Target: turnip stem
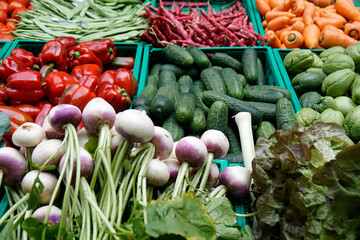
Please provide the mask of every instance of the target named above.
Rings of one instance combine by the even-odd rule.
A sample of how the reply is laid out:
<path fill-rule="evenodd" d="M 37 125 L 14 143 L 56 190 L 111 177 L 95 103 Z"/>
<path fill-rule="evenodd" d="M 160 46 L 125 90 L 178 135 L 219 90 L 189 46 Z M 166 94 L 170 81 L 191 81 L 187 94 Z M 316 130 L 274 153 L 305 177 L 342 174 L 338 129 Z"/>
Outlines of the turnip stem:
<path fill-rule="evenodd" d="M 16 217 L 13 223 L 15 225 L 17 225 L 19 221 L 23 220 L 23 218 L 27 210 L 25 207 Z"/>
<path fill-rule="evenodd" d="M 182 183 L 182 188 L 181 195 L 185 193 L 188 186 L 188 181 L 189 171 L 186 171 L 184 178 L 183 185 Z"/>
<path fill-rule="evenodd" d="M 31 216 L 33 211 L 32 210 L 28 210 L 26 213 L 24 218 L 25 220 Z M 23 240 L 27 240 L 27 238 L 28 240 L 27 233 L 24 229 L 22 232 L 22 238 Z"/>
<path fill-rule="evenodd" d="M 207 181 L 209 176 L 210 169 L 214 155 L 213 153 L 208 153 L 205 165 L 205 167 L 201 180 L 199 188 L 200 191 L 204 191 L 206 186 Z"/>
<path fill-rule="evenodd" d="M 227 190 L 225 187 L 224 189 L 222 189 L 213 197 L 218 198 L 225 196 L 224 195 L 226 194 Z"/>
<path fill-rule="evenodd" d="M 105 128 L 100 128 L 99 137 L 98 146 L 95 152 L 95 159 L 94 164 L 95 166 L 90 184 L 90 188 L 93 190 L 98 179 L 98 175 L 101 165 L 102 158 L 99 158 L 98 154 L 98 150 L 100 149 L 104 149 L 104 146 L 106 146 L 106 137 L 104 133 Z M 103 195 L 102 193 L 101 195 Z M 103 192 L 103 189 L 102 190 Z"/>
<path fill-rule="evenodd" d="M 32 169 L 32 163 L 31 156 L 33 148 L 28 147 L 24 148 L 26 149 L 25 152 L 26 159 L 28 166 L 27 171 L 31 171 Z"/>
<path fill-rule="evenodd" d="M 0 171 L 0 187 L 2 185 L 3 175 L 4 173 L 2 169 Z"/>
<path fill-rule="evenodd" d="M 196 173 L 191 182 L 189 191 L 193 190 L 194 188 L 195 190 L 199 182 L 201 177 L 204 170 L 204 164 L 203 164 Z"/>
<path fill-rule="evenodd" d="M 173 193 L 172 194 L 172 199 L 173 199 L 179 194 L 182 187 L 182 182 L 183 184 L 184 177 L 186 173 L 189 169 L 189 163 L 185 161 L 181 164 L 176 180 Z"/>
<path fill-rule="evenodd" d="M 117 169 L 119 169 L 127 151 L 123 151 L 125 150 L 125 144 L 129 144 L 130 146 L 130 142 L 124 139 L 122 139 L 117 149 L 113 158 L 111 167 L 112 171 L 112 175 L 115 176 L 117 173 L 118 172 Z"/>
<path fill-rule="evenodd" d="M 122 191 L 118 191 L 118 197 L 119 199 L 118 204 L 119 202 L 118 211 L 116 225 L 120 226 L 122 217 L 123 201 L 122 203 L 123 199 L 123 195 Z"/>
<path fill-rule="evenodd" d="M 220 185 L 218 186 L 212 191 L 210 193 L 209 197 L 215 197 L 222 189 L 226 189 L 226 186 L 224 185 Z"/>
<path fill-rule="evenodd" d="M 17 210 L 19 206 L 20 206 L 24 203 L 29 199 L 30 195 L 29 193 L 26 193 L 22 199 L 21 199 L 17 202 L 11 207 L 10 208 L 1 218 L 0 221 L 0 225 L 2 225 L 7 218 L 15 211 Z"/>

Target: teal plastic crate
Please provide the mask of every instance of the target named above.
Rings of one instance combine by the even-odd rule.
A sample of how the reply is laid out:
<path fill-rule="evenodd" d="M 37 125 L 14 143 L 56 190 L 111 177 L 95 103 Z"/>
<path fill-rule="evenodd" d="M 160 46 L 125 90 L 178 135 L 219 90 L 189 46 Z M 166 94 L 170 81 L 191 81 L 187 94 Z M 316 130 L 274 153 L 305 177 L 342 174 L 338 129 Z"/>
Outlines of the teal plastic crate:
<path fill-rule="evenodd" d="M 297 95 L 291 83 L 291 80 L 283 63 L 283 60 L 288 53 L 292 51 L 291 49 L 273 49 L 274 55 L 283 80 L 287 89 L 291 92 L 292 96 L 292 104 L 295 109 L 296 112 L 300 111 L 302 108 Z M 321 50 L 313 49 L 311 51 L 316 54 L 318 55 L 325 50 Z"/>
<path fill-rule="evenodd" d="M 8 41 L 0 41 L 0 59 L 2 59 L 12 44 L 14 42 Z"/>
<path fill-rule="evenodd" d="M 130 56 L 135 58 L 135 62 L 133 70 L 133 74 L 135 78 L 139 81 L 139 78 L 142 58 L 143 52 L 143 44 L 141 43 L 129 43 L 115 42 L 115 45 L 117 49 L 117 56 Z M 15 48 L 21 48 L 31 52 L 36 56 L 40 53 L 43 46 L 47 41 L 41 40 L 15 40 L 4 56 L 4 57 L 9 56 L 11 51 Z"/>

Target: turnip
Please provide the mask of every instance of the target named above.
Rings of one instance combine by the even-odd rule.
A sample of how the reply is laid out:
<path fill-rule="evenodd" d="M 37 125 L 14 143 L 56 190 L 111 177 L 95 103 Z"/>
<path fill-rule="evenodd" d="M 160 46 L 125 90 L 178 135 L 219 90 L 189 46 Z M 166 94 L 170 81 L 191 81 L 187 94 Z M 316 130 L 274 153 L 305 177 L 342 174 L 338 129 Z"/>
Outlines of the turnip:
<path fill-rule="evenodd" d="M 26 122 L 19 126 L 14 132 L 12 136 L 12 141 L 16 146 L 21 147 L 19 146 L 28 147 L 34 147 L 38 144 L 44 139 L 46 138 L 46 134 L 44 129 L 39 125 L 35 123 L 31 122 Z"/>
<path fill-rule="evenodd" d="M 50 225 L 54 225 L 59 224 L 61 218 L 62 210 L 55 206 L 52 206 L 49 211 L 50 212 L 49 216 L 47 220 L 47 224 Z M 49 208 L 49 206 L 48 205 L 40 207 L 34 211 L 31 217 L 35 218 L 40 221 L 44 221 L 47 212 Z"/>
<path fill-rule="evenodd" d="M 164 163 L 168 166 L 170 175 L 169 179 L 167 183 L 168 184 L 169 184 L 175 181 L 178 175 L 179 170 L 181 165 L 180 162 L 176 159 L 168 159 L 161 161 Z"/>
<path fill-rule="evenodd" d="M 152 159 L 149 165 L 148 169 L 146 173 L 146 179 L 148 184 L 154 187 L 159 187 L 165 185 L 168 181 L 170 177 L 170 174 L 168 166 L 163 162 L 157 159 Z"/>
<path fill-rule="evenodd" d="M 176 146 L 178 142 L 179 141 L 177 141 L 173 143 L 173 147 L 172 151 L 168 157 L 166 158 L 169 159 L 176 159 L 176 155 L 175 152 Z"/>
<path fill-rule="evenodd" d="M 210 168 L 209 170 L 209 174 L 206 183 L 205 187 L 209 189 L 210 188 L 211 188 L 218 182 L 219 174 L 220 172 L 218 167 L 216 163 L 215 162 L 211 162 Z M 203 168 L 190 168 L 190 175 L 192 176 L 196 176 L 196 174 Z"/>
<path fill-rule="evenodd" d="M 173 139 L 170 133 L 165 129 L 161 127 L 155 126 L 154 129 L 154 135 L 151 141 L 155 146 L 155 154 L 154 158 L 159 158 L 159 160 L 161 160 L 165 159 L 169 156 L 173 149 Z"/>
<path fill-rule="evenodd" d="M 112 138 L 111 139 L 111 155 L 114 157 L 115 154 L 117 149 L 118 149 L 122 142 L 123 142 L 124 138 L 116 131 L 114 127 L 110 130 Z"/>
<path fill-rule="evenodd" d="M 79 146 L 85 148 L 85 144 L 90 140 L 88 139 L 92 136 L 84 127 L 82 128 L 78 131 L 77 130 L 77 134 L 79 142 Z"/>
<path fill-rule="evenodd" d="M 62 141 L 57 139 L 47 139 L 49 140 L 44 140 L 35 147 L 32 153 L 32 161 L 38 168 L 44 164 L 48 166 L 55 166 L 59 163 L 65 152 L 65 149 L 63 145 L 64 145 Z"/>
<path fill-rule="evenodd" d="M 61 138 L 65 135 L 64 134 L 63 132 L 56 131 L 50 124 L 49 119 L 47 116 L 44 121 L 42 126 L 45 131 L 47 139 L 56 139 Z"/>
<path fill-rule="evenodd" d="M 9 147 L 2 147 L 4 148 L 0 148 L 0 187 L 3 181 L 5 185 L 13 185 L 21 181 L 25 174 L 26 168 L 26 161 L 23 155 L 17 150 L 13 148 Z"/>
<path fill-rule="evenodd" d="M 52 196 L 53 195 L 57 180 L 56 176 L 50 173 L 44 172 L 40 172 L 37 170 L 32 170 L 26 174 L 22 180 L 22 185 L 21 185 L 23 192 L 28 193 L 30 193 L 33 186 L 37 177 L 38 177 L 43 186 L 44 187 L 42 191 L 39 191 L 40 199 L 40 203 L 44 204 L 48 204 Z M 38 188 L 39 183 L 36 183 L 36 188 Z"/>
<path fill-rule="evenodd" d="M 67 104 L 61 104 L 55 106 L 49 111 L 48 118 L 50 124 L 56 131 L 64 133 L 65 131 L 66 126 L 69 124 L 75 127 L 76 127 L 80 124 L 82 117 L 81 112 L 79 108 L 73 105 Z"/>

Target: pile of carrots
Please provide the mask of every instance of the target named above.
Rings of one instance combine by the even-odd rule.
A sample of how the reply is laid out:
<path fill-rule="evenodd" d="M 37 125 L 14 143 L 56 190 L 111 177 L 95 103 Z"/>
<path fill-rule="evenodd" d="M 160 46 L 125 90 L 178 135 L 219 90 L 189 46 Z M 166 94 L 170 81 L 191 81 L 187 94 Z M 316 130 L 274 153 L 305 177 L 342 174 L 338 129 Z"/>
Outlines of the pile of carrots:
<path fill-rule="evenodd" d="M 262 18 L 262 23 L 265 33 L 268 37 L 268 45 L 274 48 L 290 48 L 295 49 L 299 48 L 318 49 L 325 49 L 334 46 L 341 46 L 346 47 L 355 44 L 360 37 L 360 8 L 356 7 L 353 0 L 273 0 L 255 0 L 257 8 Z"/>

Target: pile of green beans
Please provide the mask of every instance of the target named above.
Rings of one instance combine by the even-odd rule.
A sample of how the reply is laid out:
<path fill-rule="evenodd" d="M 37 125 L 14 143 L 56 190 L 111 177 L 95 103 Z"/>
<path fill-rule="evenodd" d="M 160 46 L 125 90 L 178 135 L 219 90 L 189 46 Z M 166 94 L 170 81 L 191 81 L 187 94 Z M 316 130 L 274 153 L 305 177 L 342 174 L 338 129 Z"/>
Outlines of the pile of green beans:
<path fill-rule="evenodd" d="M 50 40 L 60 36 L 71 36 L 75 38 L 79 41 L 89 41 L 100 40 L 106 38 L 112 39 L 114 41 L 134 42 L 139 41 L 139 34 L 145 29 L 147 25 L 144 18 L 138 17 L 145 12 L 140 0 L 45 0 L 33 0 L 31 3 L 35 9 L 19 15 L 22 21 L 16 21 L 18 26 L 13 33 L 17 39 L 42 40 Z"/>

